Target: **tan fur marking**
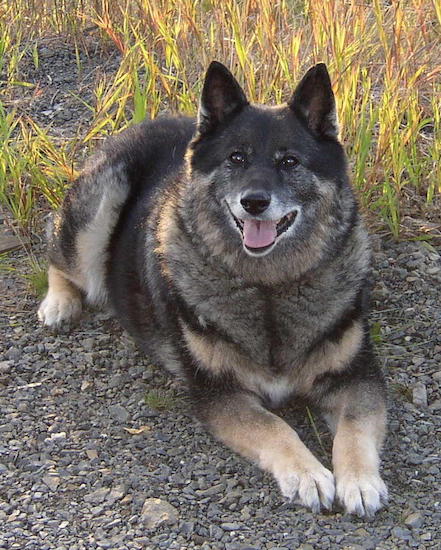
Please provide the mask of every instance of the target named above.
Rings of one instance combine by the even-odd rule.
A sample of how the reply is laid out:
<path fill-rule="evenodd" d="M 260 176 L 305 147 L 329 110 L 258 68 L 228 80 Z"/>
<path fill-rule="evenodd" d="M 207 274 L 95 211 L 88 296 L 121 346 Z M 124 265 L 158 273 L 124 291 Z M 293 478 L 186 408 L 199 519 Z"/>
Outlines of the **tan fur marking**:
<path fill-rule="evenodd" d="M 63 294 L 75 296 L 79 296 L 79 291 L 75 286 L 69 279 L 69 275 L 57 268 L 53 265 L 50 265 L 48 269 L 48 286 L 51 291 L 58 294 Z"/>
<path fill-rule="evenodd" d="M 242 356 L 229 344 L 219 339 L 209 338 L 194 332 L 185 325 L 183 325 L 183 332 L 188 348 L 192 353 L 205 368 L 216 374 L 230 370 L 239 372 L 244 369 L 248 370 L 253 368 L 252 362 L 248 361 Z"/>
<path fill-rule="evenodd" d="M 155 252 L 164 254 L 169 251 L 169 247 L 173 246 L 173 243 L 179 242 L 182 237 L 175 221 L 175 201 L 170 198 L 164 204 L 161 215 L 158 222 L 157 234 L 159 245 Z"/>
<path fill-rule="evenodd" d="M 352 359 L 359 349 L 363 338 L 363 328 L 360 322 L 354 322 L 345 332 L 338 343 L 327 341 L 310 355 L 305 365 L 302 370 L 305 372 L 303 387 L 303 393 L 309 392 L 316 377 L 326 372 L 332 371 L 337 372 L 347 367 L 348 362 Z"/>
<path fill-rule="evenodd" d="M 227 342 L 198 334 L 184 324 L 183 329 L 185 340 L 190 351 L 206 369 L 216 374 L 229 371 L 233 371 L 242 386 L 260 395 L 267 395 L 275 405 L 293 392 L 306 396 L 311 390 L 316 378 L 326 372 L 343 370 L 358 350 L 363 336 L 363 329 L 360 322 L 356 322 L 348 328 L 338 343 L 326 342 L 316 351 L 311 354 L 306 363 L 302 365 L 293 365 L 292 369 L 280 376 L 276 376 L 259 365 L 255 364 L 239 353 L 235 347 Z"/>
<path fill-rule="evenodd" d="M 367 416 L 356 419 L 349 418 L 342 414 L 337 424 L 337 429 L 333 446 L 333 462 L 336 484 L 337 496 L 348 512 L 360 515 L 373 515 L 387 500 L 387 489 L 379 473 L 379 453 L 385 434 L 385 410 L 381 407 L 380 410 Z"/>
<path fill-rule="evenodd" d="M 334 468 L 337 475 L 346 472 L 350 472 L 356 475 L 368 473 L 377 473 L 379 464 L 379 453 L 385 434 L 385 411 L 382 410 L 359 420 L 352 420 L 344 417 L 338 422 L 333 447 L 333 458 Z"/>

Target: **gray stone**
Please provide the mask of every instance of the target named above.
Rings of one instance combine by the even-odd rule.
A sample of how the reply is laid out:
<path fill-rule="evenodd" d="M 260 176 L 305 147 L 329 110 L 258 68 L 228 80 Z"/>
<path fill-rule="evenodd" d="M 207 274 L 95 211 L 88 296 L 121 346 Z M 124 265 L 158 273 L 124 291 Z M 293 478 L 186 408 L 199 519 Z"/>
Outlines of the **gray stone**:
<path fill-rule="evenodd" d="M 81 343 L 84 348 L 89 351 L 92 351 L 94 348 L 95 343 L 93 338 L 85 338 L 87 339 L 83 339 Z"/>
<path fill-rule="evenodd" d="M 432 411 L 437 411 L 441 409 L 441 399 L 438 399 L 436 400 L 430 404 L 429 409 Z"/>
<path fill-rule="evenodd" d="M 90 493 L 85 495 L 84 497 L 84 501 L 93 504 L 98 504 L 103 503 L 110 492 L 110 488 L 101 487 Z"/>
<path fill-rule="evenodd" d="M 428 406 L 427 395 L 427 390 L 425 384 L 422 382 L 417 382 L 413 388 L 412 396 L 413 404 L 417 407 L 421 408 L 425 408 Z"/>
<path fill-rule="evenodd" d="M 396 538 L 407 541 L 411 538 L 411 533 L 409 529 L 398 526 L 396 526 L 391 530 L 391 534 Z"/>
<path fill-rule="evenodd" d="M 129 412 L 122 406 L 118 404 L 114 404 L 116 405 L 111 405 L 109 408 L 109 413 L 112 418 L 117 421 L 121 423 L 123 423 L 127 421 L 130 416 Z"/>
<path fill-rule="evenodd" d="M 7 352 L 7 357 L 12 361 L 16 361 L 20 358 L 22 354 L 21 350 L 15 347 L 11 347 Z"/>
<path fill-rule="evenodd" d="M 223 530 L 228 531 L 233 531 L 240 530 L 244 529 L 244 525 L 242 524 L 230 522 L 224 522 L 223 524 L 222 522 L 220 526 Z"/>
<path fill-rule="evenodd" d="M 9 360 L 4 360 L 6 361 L 0 361 L 0 374 L 5 374 L 9 373 L 12 367 L 13 362 Z"/>
<path fill-rule="evenodd" d="M 409 515 L 405 518 L 404 523 L 408 526 L 412 528 L 418 528 L 422 526 L 424 522 L 424 518 L 422 514 L 418 512 L 414 512 Z"/>
<path fill-rule="evenodd" d="M 144 503 L 142 510 L 140 519 L 147 529 L 155 529 L 163 524 L 172 525 L 176 524 L 178 520 L 178 510 L 166 501 L 158 498 L 148 498 Z"/>
<path fill-rule="evenodd" d="M 60 482 L 60 478 L 58 476 L 52 475 L 44 475 L 42 479 L 45 484 L 52 490 L 50 491 L 56 491 L 58 487 Z"/>
<path fill-rule="evenodd" d="M 113 504 L 117 501 L 121 500 L 124 496 L 126 492 L 124 486 L 120 485 L 111 489 L 109 493 L 106 495 L 106 499 L 105 499 L 109 504 Z"/>
<path fill-rule="evenodd" d="M 195 524 L 193 521 L 186 521 L 188 522 L 183 522 L 181 526 L 180 527 L 180 531 L 185 534 L 192 534 L 194 530 Z"/>

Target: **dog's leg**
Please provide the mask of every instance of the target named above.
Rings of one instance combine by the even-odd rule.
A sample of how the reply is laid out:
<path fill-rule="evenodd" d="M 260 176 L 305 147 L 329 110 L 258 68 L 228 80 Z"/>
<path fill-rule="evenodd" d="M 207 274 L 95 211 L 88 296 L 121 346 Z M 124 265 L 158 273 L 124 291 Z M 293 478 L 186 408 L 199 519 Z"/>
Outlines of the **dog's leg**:
<path fill-rule="evenodd" d="M 336 477 L 337 496 L 349 513 L 371 516 L 387 501 L 387 489 L 379 473 L 379 454 L 385 431 L 385 412 L 377 412 L 363 418 L 355 419 L 343 413 L 338 421 L 333 448 L 333 459 L 334 473 Z"/>
<path fill-rule="evenodd" d="M 379 472 L 379 454 L 385 433 L 386 421 L 386 410 L 381 387 L 375 388 L 366 383 L 360 382 L 352 385 L 334 396 L 333 400 L 336 404 L 326 417 L 335 434 L 333 446 L 333 464 L 336 481 L 336 495 L 348 513 L 356 514 L 360 516 L 372 516 L 387 500 L 388 492 Z"/>
<path fill-rule="evenodd" d="M 123 162 L 113 163 L 103 154 L 97 154 L 91 161 L 77 181 L 68 191 L 60 211 L 54 214 L 49 222 L 47 230 L 49 257 L 48 292 L 38 311 L 38 317 L 45 325 L 54 326 L 75 320 L 81 313 L 83 295 L 86 302 L 95 305 L 104 305 L 107 300 L 106 276 L 109 242 L 130 189 L 127 180 L 126 167 Z"/>
<path fill-rule="evenodd" d="M 207 397 L 212 393 L 213 385 L 199 403 L 199 415 L 212 433 L 221 441 L 243 456 L 255 462 L 263 469 L 272 473 L 278 483 L 283 495 L 290 499 L 298 498 L 302 504 L 318 512 L 321 506 L 330 510 L 334 497 L 334 481 L 332 473 L 323 466 L 304 445 L 295 431 L 279 417 L 264 408 L 255 395 L 247 393 L 233 393 L 216 397 Z"/>
<path fill-rule="evenodd" d="M 48 293 L 38 309 L 38 317 L 44 324 L 52 327 L 56 327 L 66 322 L 68 323 L 74 321 L 80 316 L 82 308 L 82 303 L 81 294 L 79 290 L 67 277 L 61 270 L 50 264 L 48 271 Z"/>

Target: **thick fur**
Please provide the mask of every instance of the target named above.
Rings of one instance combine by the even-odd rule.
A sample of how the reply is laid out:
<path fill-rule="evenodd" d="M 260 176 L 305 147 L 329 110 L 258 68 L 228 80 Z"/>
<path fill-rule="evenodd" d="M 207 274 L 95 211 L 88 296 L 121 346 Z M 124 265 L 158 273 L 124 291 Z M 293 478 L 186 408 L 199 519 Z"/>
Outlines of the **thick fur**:
<path fill-rule="evenodd" d="M 387 498 L 387 490 L 379 474 L 379 453 L 385 430 L 384 382 L 374 360 L 367 321 L 368 284 L 370 255 L 367 238 L 348 179 L 345 154 L 339 142 L 334 100 L 326 67 L 322 64 L 310 69 L 286 106 L 270 107 L 249 105 L 240 86 L 225 67 L 214 61 L 207 73 L 197 122 L 180 116 L 145 122 L 110 140 L 68 192 L 62 210 L 55 214 L 49 230 L 49 291 L 39 310 L 39 318 L 50 327 L 75 318 L 81 313 L 81 294 L 90 303 L 109 303 L 123 326 L 158 364 L 186 379 L 197 416 L 217 438 L 274 475 L 283 494 L 317 511 L 322 507 L 331 508 L 335 494 L 348 512 L 371 516 Z M 333 473 L 324 468 L 300 440 L 295 431 L 269 409 L 303 398 L 322 410 L 334 434 Z M 267 246 L 248 247 L 245 227 L 276 226 L 278 237 Z"/>

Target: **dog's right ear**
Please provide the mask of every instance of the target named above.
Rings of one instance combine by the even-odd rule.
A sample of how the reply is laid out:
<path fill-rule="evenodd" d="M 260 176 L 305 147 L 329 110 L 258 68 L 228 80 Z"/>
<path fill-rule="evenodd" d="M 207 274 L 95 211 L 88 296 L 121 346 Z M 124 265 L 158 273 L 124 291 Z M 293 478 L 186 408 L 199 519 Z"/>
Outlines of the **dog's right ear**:
<path fill-rule="evenodd" d="M 221 123 L 225 122 L 231 117 L 235 115 L 244 107 L 249 104 L 244 92 L 230 71 L 222 64 L 214 60 L 210 65 L 207 71 L 203 88 L 198 115 L 198 129 L 200 134 L 205 134 L 211 132 Z"/>

